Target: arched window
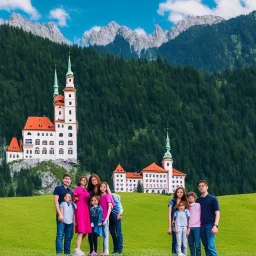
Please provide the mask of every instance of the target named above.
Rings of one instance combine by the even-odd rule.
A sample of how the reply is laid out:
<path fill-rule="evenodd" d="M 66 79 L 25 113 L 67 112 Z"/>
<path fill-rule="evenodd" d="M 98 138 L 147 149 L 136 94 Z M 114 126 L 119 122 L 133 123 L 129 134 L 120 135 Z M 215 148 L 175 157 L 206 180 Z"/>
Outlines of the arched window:
<path fill-rule="evenodd" d="M 71 97 L 71 94 L 69 94 L 69 97 Z"/>
<path fill-rule="evenodd" d="M 68 126 L 68 130 L 72 130 L 72 126 Z"/>
<path fill-rule="evenodd" d="M 72 105 L 72 102 L 69 102 L 69 105 Z"/>
<path fill-rule="evenodd" d="M 35 154 L 40 154 L 40 152 L 39 147 L 36 147 L 35 150 Z"/>
<path fill-rule="evenodd" d="M 42 136 L 44 136 L 44 133 L 42 133 Z"/>
<path fill-rule="evenodd" d="M 64 154 L 64 149 L 60 148 L 59 150 L 59 154 Z"/>
<path fill-rule="evenodd" d="M 63 137 L 63 133 L 61 133 L 60 132 L 59 137 Z"/>
<path fill-rule="evenodd" d="M 42 154 L 47 154 L 47 150 L 48 149 L 44 148 L 43 147 Z"/>
<path fill-rule="evenodd" d="M 49 152 L 50 154 L 54 154 L 54 148 L 50 148 Z"/>
<path fill-rule="evenodd" d="M 69 140 L 68 143 L 68 145 L 73 145 L 73 141 L 71 140 Z"/>
<path fill-rule="evenodd" d="M 59 111 L 59 115 L 61 115 L 61 111 Z"/>
<path fill-rule="evenodd" d="M 45 140 L 43 140 L 42 143 L 42 145 L 47 145 L 47 141 Z"/>
<path fill-rule="evenodd" d="M 73 153 L 73 149 L 71 148 L 68 149 L 68 154 L 72 155 Z"/>
<path fill-rule="evenodd" d="M 73 114 L 72 113 L 71 109 L 70 111 L 69 109 L 69 115 Z"/>
<path fill-rule="evenodd" d="M 35 140 L 35 145 L 40 145 L 40 140 L 38 139 Z"/>
<path fill-rule="evenodd" d="M 68 137 L 72 137 L 72 133 L 68 133 Z"/>
<path fill-rule="evenodd" d="M 40 136 L 40 133 L 37 133 L 37 136 Z"/>
<path fill-rule="evenodd" d="M 31 135 L 31 132 L 28 132 L 27 135 Z"/>
<path fill-rule="evenodd" d="M 54 141 L 50 141 L 49 143 L 50 145 L 54 145 Z"/>
<path fill-rule="evenodd" d="M 64 141 L 62 140 L 60 140 L 59 143 L 59 145 L 64 145 Z"/>

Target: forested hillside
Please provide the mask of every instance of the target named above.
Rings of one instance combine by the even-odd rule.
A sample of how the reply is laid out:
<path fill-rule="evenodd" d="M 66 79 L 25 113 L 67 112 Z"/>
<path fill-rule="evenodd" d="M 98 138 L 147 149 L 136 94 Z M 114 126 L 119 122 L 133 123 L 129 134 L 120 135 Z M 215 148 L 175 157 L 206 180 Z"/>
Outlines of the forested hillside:
<path fill-rule="evenodd" d="M 256 191 L 255 153 L 256 113 L 255 107 L 256 85 L 256 69 L 252 68 L 215 74 L 206 74 L 189 67 L 171 67 L 162 59 L 150 62 L 143 60 L 132 60 L 128 61 L 110 56 L 99 56 L 94 49 L 83 49 L 73 45 L 71 51 L 72 69 L 74 73 L 77 92 L 77 117 L 79 122 L 78 145 L 79 158 L 82 170 L 99 173 L 103 178 L 108 180 L 119 161 L 126 171 L 137 171 L 154 162 L 160 164 L 165 150 L 166 126 L 168 125 L 175 168 L 187 174 L 186 183 L 188 190 L 193 189 L 197 180 L 204 178 L 209 180 L 211 193 L 218 194 L 242 193 Z M 17 29 L 1 26 L 0 31 L 0 142 L 5 137 L 8 143 L 13 135 L 20 137 L 28 115 L 46 115 L 53 119 L 53 109 L 52 96 L 53 92 L 54 64 L 57 64 L 59 83 L 64 88 L 69 48 L 34 36 Z"/>

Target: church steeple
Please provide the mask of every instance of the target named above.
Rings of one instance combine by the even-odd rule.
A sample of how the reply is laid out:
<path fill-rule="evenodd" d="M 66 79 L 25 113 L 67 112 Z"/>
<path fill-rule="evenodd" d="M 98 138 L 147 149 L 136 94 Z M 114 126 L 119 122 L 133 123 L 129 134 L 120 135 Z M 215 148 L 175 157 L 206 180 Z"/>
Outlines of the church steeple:
<path fill-rule="evenodd" d="M 54 88 L 53 86 L 54 90 L 53 96 L 58 96 L 59 95 L 58 88 L 58 82 L 57 75 L 56 66 L 55 64 L 55 69 L 54 84 Z"/>
<path fill-rule="evenodd" d="M 168 128 L 167 126 L 167 131 L 166 146 L 166 150 L 165 154 L 163 158 L 165 159 L 166 158 L 171 158 L 172 160 L 172 156 L 170 151 L 171 149 L 170 145 L 170 141 L 168 133 Z"/>
<path fill-rule="evenodd" d="M 66 74 L 66 76 L 73 76 L 73 73 L 71 69 L 71 64 L 70 55 L 70 51 L 69 53 L 68 66 L 68 70 Z"/>

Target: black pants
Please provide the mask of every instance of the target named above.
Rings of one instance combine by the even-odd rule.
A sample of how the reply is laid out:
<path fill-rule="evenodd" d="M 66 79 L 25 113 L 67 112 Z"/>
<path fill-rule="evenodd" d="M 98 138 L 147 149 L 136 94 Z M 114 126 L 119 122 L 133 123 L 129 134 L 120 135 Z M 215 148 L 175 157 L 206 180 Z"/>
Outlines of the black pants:
<path fill-rule="evenodd" d="M 92 233 L 89 233 L 88 238 L 89 243 L 90 247 L 90 253 L 94 252 L 92 251 L 97 252 L 97 240 L 98 234 L 94 232 L 94 228 L 92 228 Z"/>

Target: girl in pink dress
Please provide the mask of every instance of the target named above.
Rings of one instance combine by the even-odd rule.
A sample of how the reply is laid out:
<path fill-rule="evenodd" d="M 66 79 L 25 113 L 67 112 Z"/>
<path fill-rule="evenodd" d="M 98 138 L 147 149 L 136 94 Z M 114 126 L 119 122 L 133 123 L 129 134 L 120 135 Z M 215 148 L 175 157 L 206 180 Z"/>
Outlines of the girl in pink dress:
<path fill-rule="evenodd" d="M 76 222 L 75 228 L 75 232 L 78 233 L 76 244 L 76 248 L 73 255 L 76 256 L 81 256 L 85 254 L 80 250 L 82 240 L 85 238 L 86 234 L 91 233 L 92 231 L 90 219 L 89 203 L 90 199 L 90 195 L 86 188 L 88 182 L 86 176 L 81 176 L 79 179 L 79 186 L 77 186 L 73 192 L 73 196 L 75 197 L 75 202 L 77 206 L 77 209 L 75 214 Z"/>

